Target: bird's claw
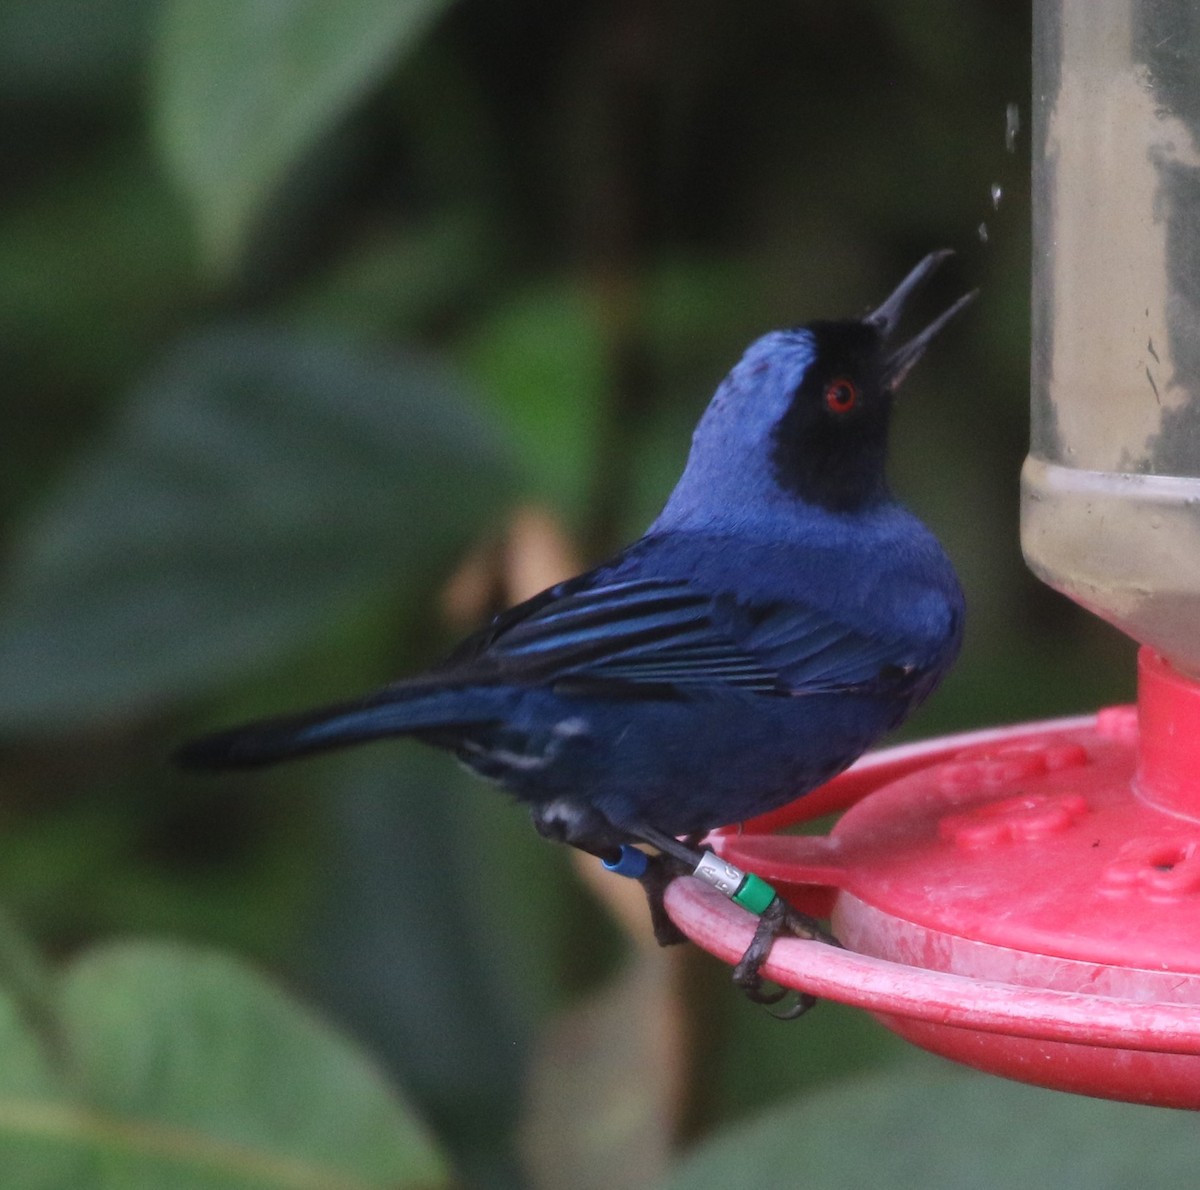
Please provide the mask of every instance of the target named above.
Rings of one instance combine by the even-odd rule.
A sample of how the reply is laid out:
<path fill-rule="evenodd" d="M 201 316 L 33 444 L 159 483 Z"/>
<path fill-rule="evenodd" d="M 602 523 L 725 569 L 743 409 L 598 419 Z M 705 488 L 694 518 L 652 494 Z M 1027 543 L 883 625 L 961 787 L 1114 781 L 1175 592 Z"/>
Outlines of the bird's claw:
<path fill-rule="evenodd" d="M 765 989 L 761 970 L 776 939 L 785 934 L 795 937 L 817 940 L 836 946 L 841 945 L 817 920 L 794 909 L 777 895 L 760 916 L 752 940 L 733 972 L 733 981 L 753 1003 L 771 1006 L 779 1003 L 793 992 L 789 988 Z M 782 1020 L 796 1019 L 813 1007 L 817 999 L 809 993 L 796 992 L 794 1003 L 785 1010 L 771 1014 Z"/>
<path fill-rule="evenodd" d="M 761 971 L 776 938 L 783 934 L 841 945 L 817 920 L 793 908 L 776 893 L 760 914 L 753 938 L 733 972 L 733 981 L 753 1003 L 772 1007 L 792 995 L 793 1003 L 786 1009 L 771 1014 L 787 1021 L 803 1015 L 817 1002 L 813 995 L 784 987 L 765 989 Z M 660 849 L 652 856 L 635 849 L 634 854 L 644 866 L 636 877 L 645 891 L 655 939 L 661 947 L 686 942 L 687 938 L 666 912 L 664 900 L 667 887 L 679 876 L 699 875 L 712 885 L 713 879 L 702 872 L 702 859 L 713 859 L 711 851 L 698 851 L 699 837 L 676 840 L 643 825 L 636 831 L 641 840 Z M 756 881 L 759 888 L 773 894 L 768 884 L 727 864 L 723 870 L 718 863 L 720 879 L 736 878 L 738 893 L 721 889 L 736 902 L 749 881 Z M 569 842 L 602 855 L 595 832 L 578 832 Z M 619 871 L 623 865 L 606 859 L 606 866 Z"/>

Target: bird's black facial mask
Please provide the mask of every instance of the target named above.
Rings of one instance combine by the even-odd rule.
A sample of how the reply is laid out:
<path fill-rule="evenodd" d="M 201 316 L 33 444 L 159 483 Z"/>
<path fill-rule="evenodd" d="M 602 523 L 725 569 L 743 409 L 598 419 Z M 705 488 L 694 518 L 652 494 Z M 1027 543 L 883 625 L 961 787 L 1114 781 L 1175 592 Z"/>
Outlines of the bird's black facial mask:
<path fill-rule="evenodd" d="M 836 512 L 852 512 L 886 499 L 885 459 L 892 398 L 886 379 L 887 360 L 881 333 L 866 321 L 812 323 L 806 329 L 814 339 L 814 356 L 786 411 L 774 430 L 771 461 L 778 485 L 807 502 Z"/>
<path fill-rule="evenodd" d="M 812 323 L 804 329 L 813 337 L 813 356 L 787 410 L 774 429 L 771 461 L 779 487 L 814 505 L 838 512 L 853 512 L 889 499 L 884 468 L 892 395 L 935 337 L 976 295 L 975 290 L 963 296 L 913 338 L 898 346 L 891 345 L 897 326 L 912 296 L 952 252 L 944 250 L 927 254 L 878 308 L 860 320 Z"/>

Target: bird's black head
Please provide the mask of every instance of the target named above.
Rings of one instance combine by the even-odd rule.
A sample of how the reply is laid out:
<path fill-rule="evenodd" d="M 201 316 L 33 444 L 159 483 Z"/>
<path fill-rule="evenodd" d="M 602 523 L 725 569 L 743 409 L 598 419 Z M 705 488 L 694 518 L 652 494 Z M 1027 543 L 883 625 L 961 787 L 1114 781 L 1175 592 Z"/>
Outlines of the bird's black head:
<path fill-rule="evenodd" d="M 896 389 L 934 336 L 974 294 L 963 297 L 913 339 L 896 347 L 893 334 L 909 296 L 949 252 L 927 256 L 880 307 L 860 319 L 812 323 L 795 329 L 772 331 L 752 343 L 718 388 L 697 427 L 685 471 L 655 525 L 656 529 L 696 528 L 780 534 L 780 518 L 794 523 L 797 502 L 847 514 L 888 499 L 884 465 L 891 406 Z"/>
<path fill-rule="evenodd" d="M 814 322 L 804 328 L 812 341 L 813 357 L 772 435 L 771 462 L 778 485 L 809 503 L 837 511 L 853 511 L 886 498 L 885 457 L 893 394 L 884 383 L 885 361 L 882 338 L 878 330 L 865 322 Z"/>
<path fill-rule="evenodd" d="M 940 251 L 925 258 L 879 308 L 860 320 L 813 322 L 792 334 L 807 336 L 811 355 L 786 409 L 772 431 L 771 462 L 778 485 L 809 503 L 834 511 L 853 512 L 889 498 L 885 470 L 887 441 L 892 404 L 897 388 L 937 332 L 975 295 L 968 293 L 916 337 L 896 348 L 889 341 L 910 295 L 949 253 Z"/>

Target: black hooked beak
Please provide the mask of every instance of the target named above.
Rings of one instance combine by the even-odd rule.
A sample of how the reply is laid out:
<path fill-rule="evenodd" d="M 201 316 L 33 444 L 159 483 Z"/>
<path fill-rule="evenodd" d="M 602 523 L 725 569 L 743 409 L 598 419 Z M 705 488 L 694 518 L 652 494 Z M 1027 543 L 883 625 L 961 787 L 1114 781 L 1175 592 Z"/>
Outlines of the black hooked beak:
<path fill-rule="evenodd" d="M 953 254 L 952 250 L 945 249 L 930 253 L 913 269 L 893 292 L 880 306 L 865 317 L 863 321 L 878 330 L 885 341 L 892 335 L 910 298 L 943 261 Z M 953 317 L 977 296 L 978 289 L 964 295 L 915 337 L 898 348 L 888 356 L 884 368 L 884 386 L 893 392 L 920 358 L 931 341 Z"/>

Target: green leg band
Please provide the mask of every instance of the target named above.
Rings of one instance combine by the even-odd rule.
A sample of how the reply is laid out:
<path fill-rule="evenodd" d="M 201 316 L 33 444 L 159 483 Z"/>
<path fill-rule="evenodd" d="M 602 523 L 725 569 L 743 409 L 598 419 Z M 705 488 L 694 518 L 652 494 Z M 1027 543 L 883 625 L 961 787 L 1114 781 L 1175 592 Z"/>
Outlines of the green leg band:
<path fill-rule="evenodd" d="M 757 915 L 765 911 L 777 895 L 773 887 L 752 873 L 747 873 L 745 879 L 731 899 L 737 905 Z"/>

